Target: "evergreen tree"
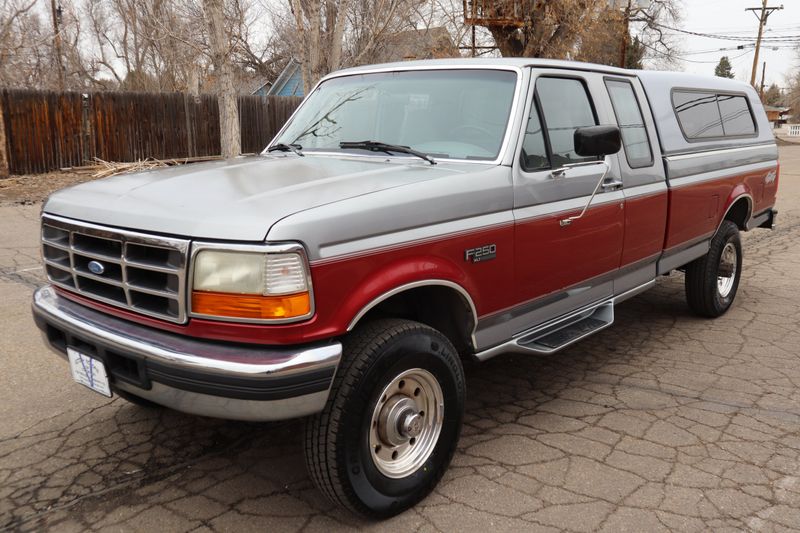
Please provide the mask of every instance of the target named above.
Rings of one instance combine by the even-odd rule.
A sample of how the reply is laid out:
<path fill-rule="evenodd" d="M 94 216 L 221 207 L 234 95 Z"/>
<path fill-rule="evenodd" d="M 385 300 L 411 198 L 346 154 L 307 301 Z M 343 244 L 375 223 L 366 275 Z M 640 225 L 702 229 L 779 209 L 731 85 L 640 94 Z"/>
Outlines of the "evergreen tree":
<path fill-rule="evenodd" d="M 729 78 L 734 78 L 734 74 L 732 70 L 732 66 L 727 56 L 722 56 L 719 61 L 714 71 L 715 76 Z"/>
<path fill-rule="evenodd" d="M 783 96 L 782 92 L 778 86 L 773 83 L 768 88 L 764 93 L 763 98 L 764 104 L 768 105 L 777 106 L 781 106 L 783 103 Z"/>
<path fill-rule="evenodd" d="M 643 69 L 643 59 L 646 51 L 638 36 L 636 36 L 630 41 L 626 51 L 625 68 L 634 69 Z"/>

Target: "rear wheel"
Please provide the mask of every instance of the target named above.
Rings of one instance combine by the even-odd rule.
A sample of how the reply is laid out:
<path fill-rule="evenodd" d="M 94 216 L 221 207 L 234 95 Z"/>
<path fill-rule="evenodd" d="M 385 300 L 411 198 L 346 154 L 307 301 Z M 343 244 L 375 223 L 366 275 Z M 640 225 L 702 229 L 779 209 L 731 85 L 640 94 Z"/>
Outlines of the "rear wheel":
<path fill-rule="evenodd" d="M 685 284 L 687 301 L 691 310 L 702 316 L 714 318 L 722 315 L 730 308 L 737 292 L 742 268 L 742 251 L 739 230 L 733 222 L 725 220 L 712 240 L 707 254 L 687 265 Z"/>
<path fill-rule="evenodd" d="M 412 321 L 391 319 L 372 322 L 355 331 L 346 339 L 344 356 L 332 387 L 330 399 L 322 412 L 306 421 L 305 436 L 306 462 L 311 476 L 321 491 L 334 502 L 369 517 L 382 518 L 397 514 L 421 501 L 436 485 L 445 471 L 455 451 L 461 427 L 465 390 L 463 371 L 457 353 L 447 338 L 432 328 Z"/>

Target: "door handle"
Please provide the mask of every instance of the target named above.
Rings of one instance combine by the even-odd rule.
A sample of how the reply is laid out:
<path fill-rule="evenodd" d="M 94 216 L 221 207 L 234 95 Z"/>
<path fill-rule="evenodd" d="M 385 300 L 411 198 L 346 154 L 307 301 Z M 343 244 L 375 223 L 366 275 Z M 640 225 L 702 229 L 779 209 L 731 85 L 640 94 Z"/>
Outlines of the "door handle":
<path fill-rule="evenodd" d="M 615 190 L 623 188 L 623 180 L 614 178 L 610 178 L 603 181 L 602 186 L 603 190 Z"/>

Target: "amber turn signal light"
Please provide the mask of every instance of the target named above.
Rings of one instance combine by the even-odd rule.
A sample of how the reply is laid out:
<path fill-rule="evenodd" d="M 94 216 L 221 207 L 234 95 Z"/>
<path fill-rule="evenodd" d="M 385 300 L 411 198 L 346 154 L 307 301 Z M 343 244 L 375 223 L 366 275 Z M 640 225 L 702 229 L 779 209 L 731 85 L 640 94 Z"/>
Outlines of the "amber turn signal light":
<path fill-rule="evenodd" d="M 308 292 L 277 296 L 271 296 L 225 293 L 202 291 L 192 291 L 192 312 L 197 314 L 236 318 L 264 320 L 273 319 L 281 319 L 301 317 L 309 314 L 311 310 L 310 296 Z"/>

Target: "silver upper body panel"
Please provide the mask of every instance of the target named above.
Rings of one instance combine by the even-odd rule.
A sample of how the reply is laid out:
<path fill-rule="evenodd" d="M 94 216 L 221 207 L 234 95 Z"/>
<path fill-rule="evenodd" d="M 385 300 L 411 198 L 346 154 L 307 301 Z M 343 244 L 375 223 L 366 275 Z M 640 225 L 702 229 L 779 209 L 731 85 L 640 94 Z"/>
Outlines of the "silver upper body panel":
<path fill-rule="evenodd" d="M 440 161 L 434 166 L 409 156 L 308 153 L 304 158 L 288 152 L 181 166 L 113 177 L 83 184 L 53 194 L 44 206 L 45 213 L 108 226 L 195 239 L 244 242 L 299 241 L 305 245 L 311 262 L 403 243 L 514 221 L 514 184 L 520 180 L 516 170 L 521 132 L 535 78 L 542 73 L 571 73 L 587 78 L 602 123 L 614 122 L 607 94 L 601 95 L 604 76 L 637 78 L 643 82 L 636 90 L 656 116 L 655 125 L 646 118 L 650 132 L 658 131 L 663 154 L 668 158 L 691 151 L 700 152 L 760 144 L 766 148 L 728 159 L 743 163 L 776 158 L 774 143 L 761 105 L 753 105 L 758 125 L 758 138 L 687 143 L 680 132 L 669 98 L 671 87 L 717 88 L 754 95 L 752 88 L 735 81 L 676 73 L 640 72 L 576 62 L 521 58 L 517 59 L 462 59 L 418 61 L 360 67 L 334 73 L 330 77 L 385 71 L 464 68 L 513 70 L 519 73 L 506 140 L 495 162 Z M 611 157 L 612 173 L 647 192 L 664 179 L 658 165 L 635 174 L 621 165 Z M 672 167 L 678 172 L 692 173 L 678 160 Z M 715 159 L 699 163 L 713 166 Z M 625 194 L 637 192 L 627 186 Z M 546 197 L 534 201 L 548 203 Z"/>

